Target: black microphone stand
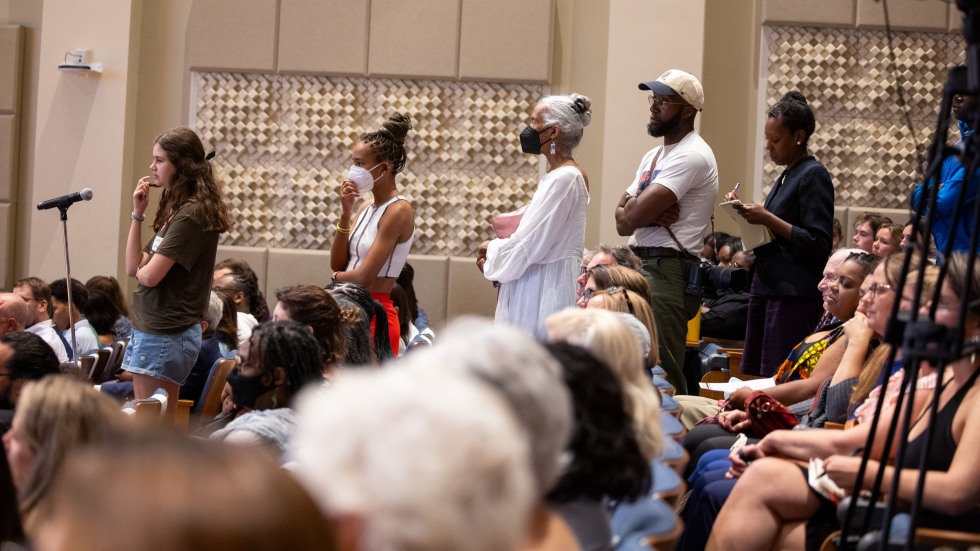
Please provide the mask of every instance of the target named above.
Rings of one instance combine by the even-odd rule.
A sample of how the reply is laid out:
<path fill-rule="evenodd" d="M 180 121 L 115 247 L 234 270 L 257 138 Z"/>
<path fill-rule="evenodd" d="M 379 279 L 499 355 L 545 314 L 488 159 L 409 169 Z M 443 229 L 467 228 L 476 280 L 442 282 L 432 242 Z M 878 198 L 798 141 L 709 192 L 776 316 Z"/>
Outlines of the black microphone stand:
<path fill-rule="evenodd" d="M 63 229 L 63 238 L 65 258 L 67 281 L 66 279 L 68 316 L 72 351 L 72 360 L 77 370 L 81 370 L 80 356 L 77 348 L 75 326 L 73 318 L 72 278 L 70 270 L 70 264 L 67 225 L 67 212 L 72 203 L 69 203 L 58 207 Z"/>

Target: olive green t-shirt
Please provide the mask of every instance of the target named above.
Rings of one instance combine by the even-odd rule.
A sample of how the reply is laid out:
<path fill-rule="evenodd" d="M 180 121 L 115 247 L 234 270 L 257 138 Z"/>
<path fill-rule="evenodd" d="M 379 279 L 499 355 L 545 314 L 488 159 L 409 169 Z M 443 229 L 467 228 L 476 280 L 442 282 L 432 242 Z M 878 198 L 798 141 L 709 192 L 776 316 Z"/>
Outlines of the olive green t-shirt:
<path fill-rule="evenodd" d="M 144 251 L 152 255 L 161 254 L 176 262 L 156 287 L 138 286 L 133 299 L 131 320 L 133 327 L 143 332 L 153 334 L 173 334 L 182 332 L 194 324 L 200 323 L 204 317 L 210 294 L 219 232 L 205 230 L 202 209 L 198 203 L 184 203 L 169 222 L 144 246 Z"/>

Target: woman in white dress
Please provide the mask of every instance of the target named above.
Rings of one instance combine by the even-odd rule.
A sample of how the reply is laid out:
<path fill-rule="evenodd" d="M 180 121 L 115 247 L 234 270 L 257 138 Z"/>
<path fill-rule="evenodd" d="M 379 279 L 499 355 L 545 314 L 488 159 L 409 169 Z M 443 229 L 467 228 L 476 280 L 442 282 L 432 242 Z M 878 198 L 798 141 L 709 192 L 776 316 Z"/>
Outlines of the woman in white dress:
<path fill-rule="evenodd" d="M 521 148 L 525 153 L 545 156 L 549 170 L 540 181 L 531 201 L 512 235 L 482 243 L 476 264 L 488 280 L 500 282 L 495 321 L 524 329 L 542 340 L 545 336 L 544 320 L 551 314 L 576 303 L 576 279 L 580 272 L 585 236 L 586 209 L 589 200 L 587 175 L 571 156 L 591 118 L 590 98 L 576 94 L 564 96 L 548 96 L 540 100 L 532 111 L 530 124 L 520 135 Z"/>

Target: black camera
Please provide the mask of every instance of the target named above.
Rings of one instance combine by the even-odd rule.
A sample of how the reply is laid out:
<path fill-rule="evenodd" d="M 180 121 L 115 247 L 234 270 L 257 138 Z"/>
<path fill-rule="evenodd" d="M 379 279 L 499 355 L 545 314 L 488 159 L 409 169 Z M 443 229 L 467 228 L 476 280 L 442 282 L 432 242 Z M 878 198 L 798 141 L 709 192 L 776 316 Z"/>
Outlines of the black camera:
<path fill-rule="evenodd" d="M 745 269 L 716 266 L 705 260 L 701 259 L 691 267 L 685 294 L 700 297 L 704 295 L 704 289 L 705 285 L 714 290 L 726 289 L 736 292 L 741 292 L 747 289 L 749 285 L 749 278 L 748 273 Z"/>

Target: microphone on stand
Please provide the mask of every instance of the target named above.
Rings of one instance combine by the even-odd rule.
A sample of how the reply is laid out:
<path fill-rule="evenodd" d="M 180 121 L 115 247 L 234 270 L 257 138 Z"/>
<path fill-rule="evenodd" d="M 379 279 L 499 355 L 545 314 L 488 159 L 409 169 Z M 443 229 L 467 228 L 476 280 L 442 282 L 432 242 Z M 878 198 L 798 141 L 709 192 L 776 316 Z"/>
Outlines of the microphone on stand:
<path fill-rule="evenodd" d="M 58 208 L 67 207 L 75 203 L 75 202 L 91 200 L 94 194 L 90 188 L 85 188 L 78 192 L 47 200 L 43 201 L 37 205 L 37 210 L 45 210 L 53 208 Z"/>

